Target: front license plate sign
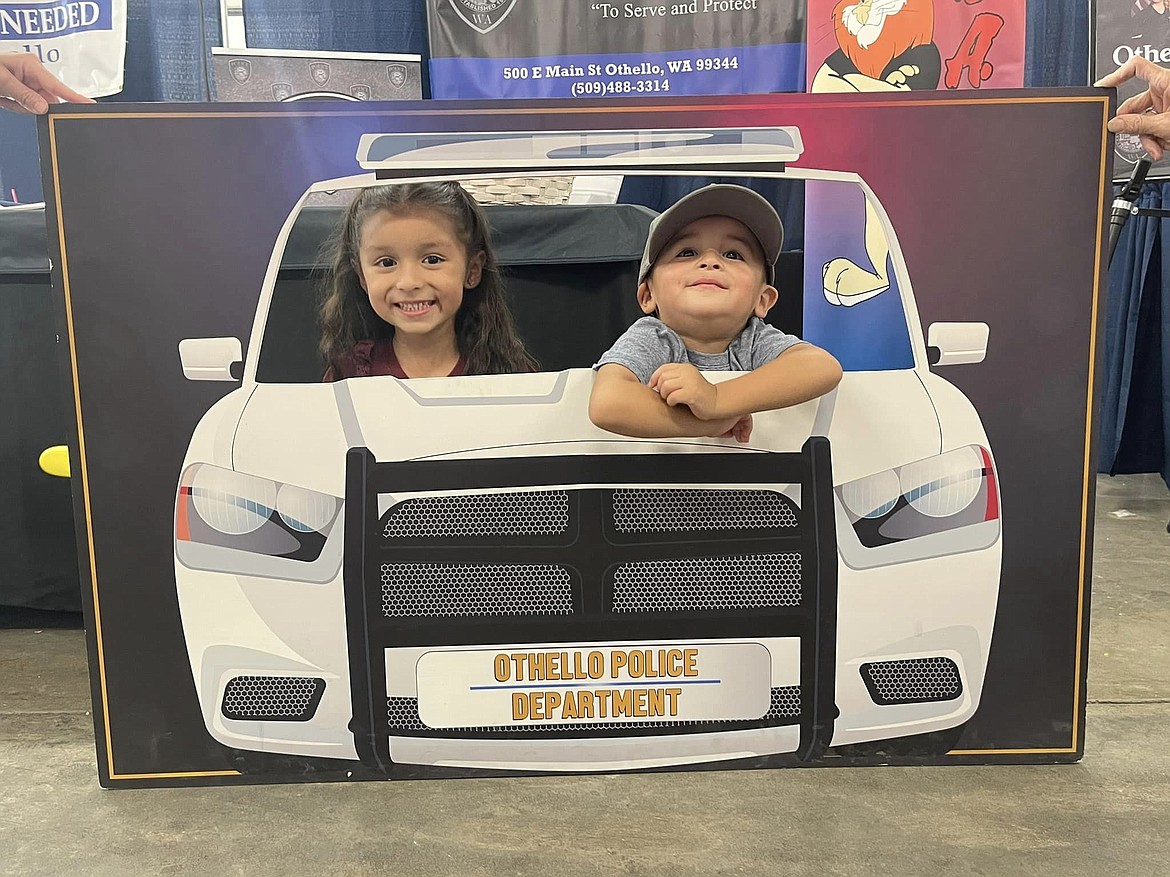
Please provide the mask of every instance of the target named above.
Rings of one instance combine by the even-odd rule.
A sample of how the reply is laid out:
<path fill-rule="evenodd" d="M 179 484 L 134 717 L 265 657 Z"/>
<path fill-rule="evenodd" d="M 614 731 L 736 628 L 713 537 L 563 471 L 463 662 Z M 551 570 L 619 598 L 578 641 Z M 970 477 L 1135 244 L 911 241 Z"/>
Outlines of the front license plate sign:
<path fill-rule="evenodd" d="M 420 657 L 416 667 L 419 715 L 424 724 L 432 728 L 566 724 L 752 720 L 761 718 L 770 707 L 771 657 L 767 647 L 758 643 L 631 643 L 570 645 L 547 648 L 476 649 L 427 652 Z"/>

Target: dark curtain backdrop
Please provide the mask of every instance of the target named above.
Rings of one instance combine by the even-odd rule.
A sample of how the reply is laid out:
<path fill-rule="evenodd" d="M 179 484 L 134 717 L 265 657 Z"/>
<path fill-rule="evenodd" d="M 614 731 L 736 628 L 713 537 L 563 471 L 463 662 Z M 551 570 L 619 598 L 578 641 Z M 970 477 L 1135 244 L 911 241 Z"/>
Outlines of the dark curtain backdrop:
<path fill-rule="evenodd" d="M 1105 329 L 1105 383 L 1101 395 L 1099 471 L 1115 474 L 1159 472 L 1170 486 L 1170 294 L 1164 270 L 1170 269 L 1170 219 L 1131 217 L 1122 232 L 1110 267 Z M 1151 183 L 1144 186 L 1137 204 L 1144 208 L 1170 209 L 1170 183 Z"/>

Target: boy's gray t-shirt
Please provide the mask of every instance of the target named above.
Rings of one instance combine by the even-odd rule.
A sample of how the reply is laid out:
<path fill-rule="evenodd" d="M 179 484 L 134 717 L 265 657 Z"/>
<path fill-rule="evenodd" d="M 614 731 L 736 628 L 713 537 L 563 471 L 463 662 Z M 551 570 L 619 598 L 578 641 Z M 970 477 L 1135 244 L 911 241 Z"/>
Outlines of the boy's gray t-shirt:
<path fill-rule="evenodd" d="M 714 354 L 700 353 L 687 349 L 681 337 L 656 317 L 645 317 L 636 321 L 594 365 L 594 370 L 610 362 L 623 365 L 636 375 L 641 383 L 647 384 L 655 371 L 666 363 L 690 363 L 701 371 L 751 371 L 771 361 L 790 347 L 803 342 L 798 337 L 784 333 L 753 315 L 747 325 L 724 352 Z"/>

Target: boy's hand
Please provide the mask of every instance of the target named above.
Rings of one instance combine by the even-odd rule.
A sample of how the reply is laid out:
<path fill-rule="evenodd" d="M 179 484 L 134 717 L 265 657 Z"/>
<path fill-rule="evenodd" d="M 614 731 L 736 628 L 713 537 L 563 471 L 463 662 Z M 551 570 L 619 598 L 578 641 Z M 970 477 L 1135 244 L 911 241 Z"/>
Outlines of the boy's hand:
<path fill-rule="evenodd" d="M 738 418 L 732 428 L 720 435 L 727 437 L 732 437 L 739 443 L 746 443 L 750 440 L 753 424 L 753 419 L 749 413 Z"/>
<path fill-rule="evenodd" d="M 666 404 L 672 406 L 684 405 L 689 408 L 693 415 L 700 420 L 711 420 L 716 419 L 717 388 L 706 380 L 695 366 L 688 363 L 669 363 L 658 368 L 652 375 L 648 385 L 652 390 L 656 391 Z"/>
<path fill-rule="evenodd" d="M 710 437 L 726 437 L 733 438 L 740 443 L 745 443 L 749 441 L 753 425 L 751 414 L 728 418 L 719 418 L 704 422 L 711 427 L 705 434 Z"/>

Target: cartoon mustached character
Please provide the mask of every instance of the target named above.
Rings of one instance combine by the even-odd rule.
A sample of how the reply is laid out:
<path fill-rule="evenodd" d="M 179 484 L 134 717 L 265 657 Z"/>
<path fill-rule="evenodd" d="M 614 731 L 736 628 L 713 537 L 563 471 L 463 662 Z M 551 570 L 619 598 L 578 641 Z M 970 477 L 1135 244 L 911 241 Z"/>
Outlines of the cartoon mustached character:
<path fill-rule="evenodd" d="M 933 39 L 934 17 L 933 0 L 840 0 L 833 10 L 831 22 L 839 49 L 828 57 L 814 78 L 810 91 L 822 92 L 882 91 L 937 88 L 941 71 L 941 57 Z"/>

